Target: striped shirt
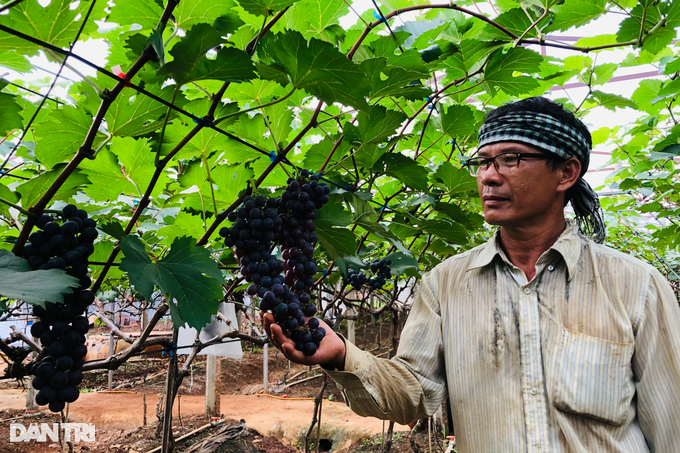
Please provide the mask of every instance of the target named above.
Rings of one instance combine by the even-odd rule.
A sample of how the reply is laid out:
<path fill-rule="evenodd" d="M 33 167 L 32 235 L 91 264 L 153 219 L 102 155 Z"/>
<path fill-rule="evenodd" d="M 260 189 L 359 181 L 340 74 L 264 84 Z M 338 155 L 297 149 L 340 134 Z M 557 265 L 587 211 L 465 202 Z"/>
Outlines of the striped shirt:
<path fill-rule="evenodd" d="M 568 221 L 566 230 L 536 263 L 536 276 L 528 282 L 525 273 L 510 262 L 498 243 L 498 232 L 486 244 L 446 260 L 424 276 L 402 335 L 397 355 L 390 360 L 377 358 L 347 342 L 345 370 L 327 372 L 340 386 L 352 410 L 361 415 L 389 419 L 404 424 L 434 413 L 443 400 L 449 396 L 459 453 L 562 452 L 680 452 L 680 308 L 668 281 L 652 266 L 610 248 L 599 245 L 579 234 L 573 221 Z"/>

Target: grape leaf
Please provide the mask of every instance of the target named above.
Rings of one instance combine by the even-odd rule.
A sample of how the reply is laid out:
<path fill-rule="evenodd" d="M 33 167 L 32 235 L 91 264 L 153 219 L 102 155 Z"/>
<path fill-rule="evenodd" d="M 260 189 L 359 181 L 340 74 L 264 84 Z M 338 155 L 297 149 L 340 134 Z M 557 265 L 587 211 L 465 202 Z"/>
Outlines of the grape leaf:
<path fill-rule="evenodd" d="M 125 92 L 116 98 L 105 115 L 108 132 L 113 136 L 133 136 L 146 135 L 160 128 L 168 107 L 149 97 L 141 94 L 132 94 L 135 92 Z M 146 89 L 170 103 L 175 86 L 169 86 L 161 90 L 156 87 L 146 87 Z M 175 106 L 182 107 L 184 103 L 180 96 L 180 102 L 175 102 Z M 177 116 L 176 110 L 170 112 L 170 118 Z"/>
<path fill-rule="evenodd" d="M 248 180 L 254 177 L 253 169 L 245 168 L 239 164 L 234 165 L 221 165 L 211 168 L 211 177 L 214 184 L 215 201 L 218 211 L 228 207 L 238 196 L 241 190 L 247 187 Z M 184 199 L 183 206 L 201 210 L 205 209 L 212 213 L 213 209 L 213 197 L 203 161 L 199 159 L 193 162 L 185 173 L 178 177 L 179 186 L 187 192 L 174 197 Z"/>
<path fill-rule="evenodd" d="M 296 3 L 299 0 L 238 0 L 240 5 L 248 12 L 255 15 L 270 15 L 274 12 L 280 11 Z"/>
<path fill-rule="evenodd" d="M 46 119 L 35 127 L 35 133 L 37 140 L 35 155 L 38 160 L 48 168 L 52 168 L 57 164 L 65 162 L 75 155 L 82 144 L 92 123 L 92 118 L 87 115 L 84 110 L 71 106 L 65 106 L 52 112 Z M 98 132 L 95 140 L 94 147 L 103 139 L 103 134 Z"/>
<path fill-rule="evenodd" d="M 67 47 L 71 42 L 81 26 L 84 14 L 91 5 L 89 1 L 74 3 L 69 0 L 53 0 L 44 7 L 36 0 L 26 0 L 10 8 L 8 14 L 0 16 L 0 24 L 58 47 Z M 40 47 L 36 44 L 15 36 L 0 31 L 0 51 L 13 51 L 22 52 L 28 56 L 37 54 Z M 106 2 L 97 2 L 84 31 L 87 33 L 97 28 L 94 20 L 104 18 Z"/>
<path fill-rule="evenodd" d="M 374 170 L 382 171 L 383 167 L 386 175 L 391 176 L 399 180 L 411 188 L 418 190 L 427 190 L 428 184 L 428 171 L 423 167 L 419 165 L 412 159 L 402 154 L 396 153 L 387 153 L 373 166 Z"/>
<path fill-rule="evenodd" d="M 324 31 L 330 26 L 339 23 L 339 19 L 344 16 L 349 12 L 349 5 L 342 0 L 302 0 L 295 4 L 292 10 L 288 13 L 289 17 L 295 15 L 301 16 L 317 38 L 324 38 Z"/>
<path fill-rule="evenodd" d="M 419 265 L 417 260 L 415 257 L 399 252 L 395 252 L 385 255 L 383 259 L 391 261 L 390 269 L 393 276 L 398 276 L 402 274 L 409 269 L 414 269 L 419 270 Z"/>
<path fill-rule="evenodd" d="M 111 9 L 111 13 L 108 20 L 122 25 L 131 25 L 136 24 L 146 29 L 151 29 L 155 28 L 163 11 L 161 4 L 154 0 L 116 0 L 116 7 Z"/>
<path fill-rule="evenodd" d="M 112 142 L 111 150 L 102 150 L 95 160 L 85 160 L 80 166 L 90 181 L 85 193 L 96 201 L 116 200 L 121 193 L 134 197 L 141 197 L 145 192 L 154 172 L 154 156 L 148 144 L 148 139 L 141 139 L 137 140 L 127 137 L 123 138 L 115 137 Z M 156 185 L 152 195 L 157 195 L 164 187 L 162 183 Z M 165 181 L 163 176 L 160 181 Z"/>
<path fill-rule="evenodd" d="M 424 231 L 437 237 L 449 243 L 462 245 L 468 242 L 468 233 L 462 225 L 444 220 L 421 220 L 419 224 Z"/>
<path fill-rule="evenodd" d="M 464 169 L 458 169 L 448 162 L 443 162 L 437 169 L 433 176 L 436 179 L 441 180 L 450 193 L 451 194 L 463 192 L 477 192 L 477 184 L 476 179 L 469 174 L 469 172 Z"/>
<path fill-rule="evenodd" d="M 562 4 L 553 8 L 557 13 L 552 24 L 545 28 L 545 32 L 557 30 L 565 31 L 573 27 L 579 27 L 593 20 L 606 12 L 606 0 L 565 0 Z"/>
<path fill-rule="evenodd" d="M 69 275 L 64 271 L 59 269 L 39 270 L 32 270 L 25 259 L 18 257 L 6 250 L 0 250 L 0 296 L 10 299 L 19 299 L 30 304 L 38 305 L 44 308 L 45 301 L 63 303 L 62 293 L 72 293 L 71 287 L 79 287 L 79 279 Z"/>
<path fill-rule="evenodd" d="M 21 113 L 23 109 L 16 101 L 14 95 L 4 93 L 0 93 L 0 136 L 4 136 L 12 130 L 15 129 L 23 129 L 22 122 Z"/>
<path fill-rule="evenodd" d="M 303 35 L 295 31 L 289 31 L 284 34 L 268 35 L 263 41 L 261 50 L 278 65 L 283 68 L 290 78 L 290 82 L 297 88 L 303 89 L 328 103 L 338 102 L 362 109 L 369 109 L 364 97 L 368 93 L 370 87 L 364 73 L 359 66 L 348 59 L 329 43 L 313 38 L 307 43 Z"/>
<path fill-rule="evenodd" d="M 592 97 L 597 100 L 598 104 L 603 107 L 614 112 L 616 108 L 622 108 L 629 107 L 633 109 L 637 109 L 637 104 L 629 99 L 625 98 L 622 96 L 603 92 L 596 90 L 592 92 Z"/>
<path fill-rule="evenodd" d="M 19 185 L 16 190 L 20 193 L 22 206 L 26 208 L 33 207 L 42 197 L 48 189 L 54 183 L 66 164 L 59 164 L 53 169 L 43 173 Z M 76 194 L 79 188 L 90 182 L 80 169 L 76 169 L 70 176 L 61 186 L 52 200 L 68 200 L 71 196 Z"/>
<path fill-rule="evenodd" d="M 397 128 L 407 119 L 405 113 L 386 109 L 382 105 L 373 106 L 367 111 L 360 111 L 357 116 L 358 127 L 350 123 L 346 123 L 344 128 L 345 136 L 345 140 L 352 142 L 364 144 L 375 143 L 379 143 L 385 141 L 391 136 L 395 134 Z"/>
<path fill-rule="evenodd" d="M 211 314 L 216 312 L 223 295 L 222 284 L 224 280 L 222 273 L 208 251 L 196 246 L 196 239 L 188 237 L 181 237 L 174 240 L 168 254 L 154 263 L 145 250 L 144 244 L 137 236 L 127 236 L 119 245 L 125 256 L 121 261 L 120 269 L 126 272 L 133 286 L 146 300 L 151 300 L 155 286 L 167 297 L 174 326 L 188 325 L 199 330 L 211 321 Z"/>
<path fill-rule="evenodd" d="M 193 2 L 189 1 L 180 1 L 173 12 L 176 26 L 186 30 L 199 23 L 208 23 L 213 26 L 218 18 L 221 24 L 229 24 L 229 27 L 220 29 L 220 32 L 225 35 L 236 31 L 243 23 L 233 9 L 236 5 L 233 0 L 222 0 L 218 2 L 198 1 Z"/>
<path fill-rule="evenodd" d="M 229 47 L 223 47 L 217 53 L 215 59 L 207 59 L 206 53 L 223 42 L 222 34 L 208 24 L 200 23 L 193 26 L 182 40 L 174 46 L 170 52 L 174 59 L 162 67 L 158 74 L 172 77 L 179 84 L 184 84 L 194 81 L 209 79 L 238 82 L 255 78 L 254 66 L 249 56 L 241 50 Z"/>
<path fill-rule="evenodd" d="M 436 127 L 447 135 L 456 138 L 476 133 L 476 122 L 473 109 L 471 107 L 462 105 L 452 105 L 447 108 L 443 114 L 438 117 L 435 122 Z"/>
<path fill-rule="evenodd" d="M 527 76 L 515 76 L 514 72 L 529 73 L 535 73 L 543 60 L 541 55 L 531 50 L 519 47 L 509 49 L 505 54 L 502 49 L 494 51 L 487 64 L 484 74 L 484 79 L 487 86 L 492 87 L 496 87 L 511 95 L 519 95 L 535 89 L 539 86 L 538 82 L 532 78 Z"/>

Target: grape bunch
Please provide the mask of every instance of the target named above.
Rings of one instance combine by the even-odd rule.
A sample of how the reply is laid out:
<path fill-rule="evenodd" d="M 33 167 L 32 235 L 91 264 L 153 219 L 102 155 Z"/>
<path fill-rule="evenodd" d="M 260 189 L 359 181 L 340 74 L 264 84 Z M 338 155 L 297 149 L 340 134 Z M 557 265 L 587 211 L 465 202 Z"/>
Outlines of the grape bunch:
<path fill-rule="evenodd" d="M 31 325 L 31 334 L 39 339 L 48 354 L 32 366 L 33 386 L 37 391 L 36 404 L 47 405 L 52 412 L 60 412 L 69 403 L 76 401 L 79 396 L 78 386 L 83 378 L 82 368 L 87 351 L 85 336 L 89 329 L 89 322 L 86 316 L 87 308 L 95 299 L 94 293 L 86 288 L 90 288 L 91 280 L 88 275 L 88 258 L 94 251 L 93 241 L 97 238 L 96 222 L 88 216 L 86 212 L 73 205 L 66 205 L 61 212 L 66 220 L 60 225 L 53 217 L 47 214 L 40 217 L 35 225 L 40 228 L 29 236 L 30 243 L 23 248 L 22 254 L 33 269 L 61 269 L 80 280 L 80 286 L 72 288 L 72 292 L 63 294 L 64 304 L 46 302 L 44 308 L 40 306 L 33 306 L 33 314 L 41 320 Z"/>
<path fill-rule="evenodd" d="M 348 279 L 351 286 L 357 291 L 367 283 L 371 291 L 381 289 L 385 285 L 386 281 L 391 275 L 391 260 L 387 259 L 374 259 L 368 266 L 375 276 L 375 277 L 368 278 L 363 272 L 357 272 L 353 269 L 349 269 L 348 274 Z"/>
<path fill-rule="evenodd" d="M 319 176 L 310 174 L 308 170 L 302 170 L 297 178 L 288 178 L 286 189 L 280 197 L 246 197 L 242 206 L 236 211 L 229 214 L 227 219 L 233 223 L 232 228 L 221 228 L 220 235 L 225 238 L 226 247 L 235 247 L 240 266 L 240 271 L 246 281 L 252 283 L 247 289 L 247 294 L 260 298 L 260 310 L 273 312 L 277 324 L 296 342 L 296 348 L 309 356 L 314 355 L 326 331 L 319 326 L 319 320 L 313 317 L 317 310 L 311 299 L 309 292 L 314 283 L 314 275 L 319 271 L 313 258 L 315 245 L 318 239 L 314 232 L 318 209 L 328 202 L 329 186 L 319 181 Z M 278 244 L 282 260 L 271 252 Z"/>

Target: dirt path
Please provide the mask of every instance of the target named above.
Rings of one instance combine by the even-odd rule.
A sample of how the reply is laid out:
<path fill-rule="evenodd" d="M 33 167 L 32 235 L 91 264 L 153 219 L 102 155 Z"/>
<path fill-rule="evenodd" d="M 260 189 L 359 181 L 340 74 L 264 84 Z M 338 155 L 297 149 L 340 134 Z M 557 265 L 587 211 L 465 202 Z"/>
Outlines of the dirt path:
<path fill-rule="evenodd" d="M 225 418 L 245 419 L 248 426 L 254 428 L 262 434 L 277 437 L 285 444 L 295 446 L 306 431 L 312 418 L 314 405 L 314 400 L 278 399 L 260 395 L 221 395 L 221 412 Z M 82 394 L 77 402 L 71 405 L 70 418 L 72 422 L 94 423 L 97 429 L 122 430 L 138 427 L 143 424 L 143 394 L 134 392 L 99 392 Z M 357 440 L 366 435 L 382 433 L 383 423 L 380 419 L 361 417 L 353 413 L 344 403 L 324 400 L 323 405 L 321 438 L 331 439 L 339 447 Z M 181 397 L 180 404 L 182 418 L 203 414 L 205 401 L 203 396 L 186 395 Z M 19 390 L 0 390 L 0 408 L 8 408 L 21 409 L 25 408 L 25 395 Z M 159 395 L 155 394 L 147 394 L 147 417 L 150 422 L 156 421 L 155 410 Z M 408 427 L 396 425 L 394 431 L 407 431 Z M 178 402 L 176 399 L 174 409 L 174 417 L 178 417 Z"/>

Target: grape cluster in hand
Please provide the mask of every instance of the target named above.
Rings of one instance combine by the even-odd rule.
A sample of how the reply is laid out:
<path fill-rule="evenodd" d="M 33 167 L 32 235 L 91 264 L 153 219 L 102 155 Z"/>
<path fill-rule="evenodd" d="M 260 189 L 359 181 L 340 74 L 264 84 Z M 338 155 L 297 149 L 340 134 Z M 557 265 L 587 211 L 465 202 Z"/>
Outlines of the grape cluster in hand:
<path fill-rule="evenodd" d="M 76 401 L 79 396 L 78 386 L 83 380 L 82 368 L 87 351 L 85 334 L 89 331 L 89 323 L 86 316 L 87 307 L 94 301 L 94 293 L 87 289 L 92 284 L 88 274 L 88 256 L 94 252 L 93 241 L 97 238 L 96 222 L 88 217 L 87 213 L 73 205 L 68 205 L 63 208 L 62 214 L 67 220 L 60 225 L 52 216 L 46 214 L 40 217 L 35 225 L 40 228 L 29 236 L 30 243 L 23 248 L 22 254 L 33 269 L 61 269 L 80 280 L 80 286 L 72 289 L 73 293 L 63 293 L 64 304 L 46 302 L 45 307 L 33 306 L 33 314 L 41 320 L 31 325 L 31 334 L 39 339 L 48 354 L 32 366 L 33 386 L 37 391 L 36 404 L 47 405 L 52 412 L 60 412 L 66 404 Z"/>
<path fill-rule="evenodd" d="M 374 259 L 369 265 L 370 270 L 374 273 L 374 277 L 369 278 L 362 272 L 357 272 L 352 269 L 349 269 L 348 274 L 348 279 L 351 286 L 357 290 L 366 285 L 367 283 L 371 291 L 381 289 L 385 285 L 386 281 L 391 275 L 391 260 L 387 259 Z"/>
<path fill-rule="evenodd" d="M 318 270 L 313 257 L 317 237 L 314 232 L 318 209 L 328 202 L 329 187 L 320 181 L 318 175 L 312 175 L 306 170 L 302 170 L 298 178 L 288 178 L 286 190 L 280 198 L 246 197 L 242 206 L 235 212 L 230 213 L 227 219 L 234 223 L 231 228 L 222 228 L 219 233 L 225 240 L 225 246 L 236 248 L 236 254 L 239 259 L 241 273 L 247 281 L 252 283 L 247 290 L 248 295 L 260 297 L 260 310 L 272 312 L 277 323 L 296 343 L 296 348 L 309 356 L 313 356 L 325 334 L 325 330 L 319 327 L 319 320 L 313 317 L 317 310 L 308 291 L 314 284 L 314 276 Z M 280 245 L 282 261 L 270 252 L 275 245 Z"/>

